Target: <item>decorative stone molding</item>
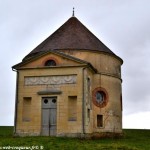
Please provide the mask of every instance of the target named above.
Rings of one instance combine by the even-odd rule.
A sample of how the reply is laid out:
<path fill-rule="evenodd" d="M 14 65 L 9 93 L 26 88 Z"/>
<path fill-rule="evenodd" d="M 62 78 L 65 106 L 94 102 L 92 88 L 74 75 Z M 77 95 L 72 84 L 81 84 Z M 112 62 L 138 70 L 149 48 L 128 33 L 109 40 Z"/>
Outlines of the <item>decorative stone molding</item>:
<path fill-rule="evenodd" d="M 30 77 L 29 76 L 24 78 L 24 82 L 25 86 L 41 85 L 53 85 L 68 84 L 76 84 L 77 80 L 77 75 L 66 75 L 62 76 L 44 76 L 36 77 L 38 76 Z"/>

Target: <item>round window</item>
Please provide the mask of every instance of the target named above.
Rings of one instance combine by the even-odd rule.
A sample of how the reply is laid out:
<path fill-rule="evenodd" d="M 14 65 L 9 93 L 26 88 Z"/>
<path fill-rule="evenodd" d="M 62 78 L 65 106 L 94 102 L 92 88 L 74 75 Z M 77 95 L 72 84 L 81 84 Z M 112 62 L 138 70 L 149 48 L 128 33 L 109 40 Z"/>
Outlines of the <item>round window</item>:
<path fill-rule="evenodd" d="M 56 99 L 52 99 L 52 102 L 55 103 L 56 103 Z"/>
<path fill-rule="evenodd" d="M 103 92 L 101 91 L 97 91 L 96 94 L 96 99 L 97 103 L 101 104 L 104 100 L 104 96 L 105 96 Z"/>
<path fill-rule="evenodd" d="M 48 102 L 47 98 L 46 100 L 45 98 L 44 103 L 47 104 Z"/>
<path fill-rule="evenodd" d="M 45 62 L 45 66 L 56 66 L 56 62 L 53 60 L 48 60 Z"/>
<path fill-rule="evenodd" d="M 101 108 L 106 106 L 108 101 L 108 96 L 107 91 L 103 88 L 99 87 L 99 88 L 94 89 L 92 93 L 92 98 L 93 102 L 97 107 L 101 107 Z"/>

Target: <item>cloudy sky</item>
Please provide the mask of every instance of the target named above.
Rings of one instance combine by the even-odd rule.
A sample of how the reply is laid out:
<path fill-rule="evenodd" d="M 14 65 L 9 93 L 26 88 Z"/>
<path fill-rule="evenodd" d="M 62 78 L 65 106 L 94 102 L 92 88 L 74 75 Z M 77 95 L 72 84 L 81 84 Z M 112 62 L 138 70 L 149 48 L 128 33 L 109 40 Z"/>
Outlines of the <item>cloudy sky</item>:
<path fill-rule="evenodd" d="M 149 78 L 150 70 L 150 0 L 123 0 L 125 1 L 117 0 L 94 0 L 90 1 L 86 0 L 23 0 L 0 0 L 0 72 L 0 125 L 13 125 L 14 121 L 15 90 L 16 74 L 10 68 L 17 63 L 21 62 L 22 58 L 57 29 L 72 16 L 72 8 L 75 7 L 75 16 L 92 32 L 116 54 L 121 57 L 124 61 L 122 68 L 123 88 L 123 128 L 135 128 L 150 129 L 150 76 Z"/>

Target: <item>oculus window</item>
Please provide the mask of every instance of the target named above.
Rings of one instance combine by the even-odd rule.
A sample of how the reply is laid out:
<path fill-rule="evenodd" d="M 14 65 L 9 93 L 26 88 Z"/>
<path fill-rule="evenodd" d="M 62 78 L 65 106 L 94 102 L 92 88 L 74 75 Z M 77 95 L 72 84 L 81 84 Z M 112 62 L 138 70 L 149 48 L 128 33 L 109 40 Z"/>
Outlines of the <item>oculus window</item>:
<path fill-rule="evenodd" d="M 104 92 L 100 91 L 97 91 L 96 94 L 96 99 L 97 103 L 103 103 L 105 96 Z"/>
<path fill-rule="evenodd" d="M 101 87 L 97 87 L 99 88 L 95 88 L 92 93 L 92 100 L 94 104 L 98 107 L 102 107 L 101 108 L 106 106 L 108 102 L 108 95 L 107 91 L 103 88 Z"/>

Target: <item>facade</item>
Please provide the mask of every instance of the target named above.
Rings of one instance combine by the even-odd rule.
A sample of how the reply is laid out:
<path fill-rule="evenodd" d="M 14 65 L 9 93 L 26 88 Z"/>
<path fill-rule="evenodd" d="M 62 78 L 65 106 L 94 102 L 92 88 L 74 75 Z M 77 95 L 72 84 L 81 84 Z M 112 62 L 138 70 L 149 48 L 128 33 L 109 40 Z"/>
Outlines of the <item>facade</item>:
<path fill-rule="evenodd" d="M 76 17 L 72 16 L 57 30 L 27 55 L 23 59 L 21 63 L 17 64 L 12 67 L 17 74 L 16 94 L 15 117 L 15 125 L 14 134 L 21 136 L 64 136 L 75 137 L 100 136 L 107 134 L 122 134 L 122 90 L 121 67 L 123 63 L 122 59 L 116 55 L 86 28 Z"/>

